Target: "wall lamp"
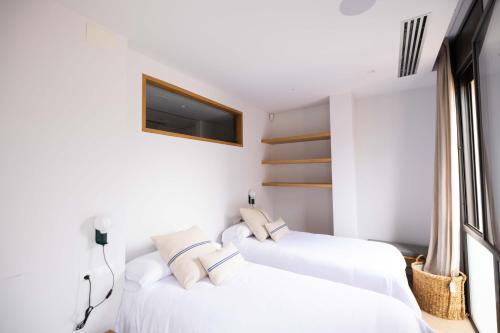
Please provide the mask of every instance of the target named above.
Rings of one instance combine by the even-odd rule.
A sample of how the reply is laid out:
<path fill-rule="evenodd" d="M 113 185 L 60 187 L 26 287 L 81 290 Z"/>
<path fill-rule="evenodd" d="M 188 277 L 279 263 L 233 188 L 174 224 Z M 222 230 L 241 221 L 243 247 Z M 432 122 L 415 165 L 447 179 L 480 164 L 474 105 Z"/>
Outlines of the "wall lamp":
<path fill-rule="evenodd" d="M 112 225 L 111 221 L 108 217 L 104 217 L 100 216 L 94 219 L 95 237 L 95 239 L 96 243 L 103 246 L 107 244 L 107 234 L 110 229 L 111 229 Z"/>
<path fill-rule="evenodd" d="M 256 196 L 256 192 L 252 189 L 250 189 L 248 193 L 248 202 L 251 207 L 254 207 L 255 203 Z"/>

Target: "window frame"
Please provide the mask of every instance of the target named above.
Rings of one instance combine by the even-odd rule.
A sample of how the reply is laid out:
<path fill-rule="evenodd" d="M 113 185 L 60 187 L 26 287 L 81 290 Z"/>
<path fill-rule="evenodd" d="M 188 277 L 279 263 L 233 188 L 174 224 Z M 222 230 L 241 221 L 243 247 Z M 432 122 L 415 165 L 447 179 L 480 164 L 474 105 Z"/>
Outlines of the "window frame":
<path fill-rule="evenodd" d="M 214 143 L 223 144 L 239 147 L 243 147 L 243 113 L 237 110 L 192 92 L 172 84 L 166 82 L 146 74 L 142 74 L 142 131 L 144 132 L 164 135 Z M 202 103 L 216 108 L 220 110 L 231 114 L 235 116 L 235 130 L 236 142 L 207 138 L 186 134 L 156 129 L 148 128 L 146 123 L 147 101 L 147 86 L 148 84 L 195 100 Z"/>
<path fill-rule="evenodd" d="M 485 179 L 483 167 L 483 135 L 482 131 L 483 123 L 481 118 L 482 108 L 481 110 L 480 80 L 478 68 L 479 55 L 484 39 L 486 35 L 489 21 L 497 0 L 490 0 L 485 8 L 481 0 L 476 0 L 469 10 L 468 18 L 474 5 L 480 2 L 482 11 L 480 18 L 474 26 L 475 30 L 470 43 L 471 47 L 464 59 L 455 72 L 456 91 L 457 101 L 457 113 L 459 144 L 459 163 L 461 168 L 464 168 L 463 151 L 463 142 L 462 105 L 461 101 L 462 95 L 461 89 L 462 77 L 470 65 L 473 69 L 473 86 L 476 96 L 475 103 L 477 120 L 478 146 L 480 169 L 475 176 L 478 176 L 481 186 L 482 208 L 482 232 L 472 225 L 467 223 L 467 219 L 463 213 L 461 226 L 462 232 L 462 262 L 465 273 L 469 275 L 468 264 L 468 256 L 467 235 L 470 236 L 480 244 L 493 255 L 495 288 L 497 328 L 500 332 L 500 251 L 495 248 L 488 240 L 488 232 L 486 210 L 484 209 L 485 191 Z M 461 206 L 462 212 L 467 209 L 466 197 L 463 187 L 465 183 L 464 172 L 461 171 L 460 175 L 461 191 Z M 467 282 L 466 289 L 467 304 L 470 306 L 470 293 Z M 470 316 L 471 323 L 477 332 L 478 331 L 475 325 L 473 315 Z M 458 59 L 457 54 L 464 50 L 456 50 L 454 59 Z M 462 24 L 462 27 L 468 19 L 466 18 Z M 474 188 L 478 184 L 474 181 Z M 479 203 L 475 200 L 475 207 Z M 474 214 L 478 213 L 476 208 Z"/>
<path fill-rule="evenodd" d="M 459 148 L 459 166 L 461 201 L 461 209 L 462 223 L 479 235 L 483 235 L 485 229 L 484 220 L 484 211 L 478 206 L 483 203 L 483 195 L 478 195 L 478 191 L 477 184 L 481 183 L 481 193 L 483 188 L 482 175 L 482 164 L 480 116 L 478 111 L 477 98 L 477 92 L 471 91 L 477 89 L 474 74 L 472 60 L 470 59 L 456 75 L 456 84 L 457 108 L 457 129 Z M 464 118 L 467 118 L 467 136 L 469 139 L 467 143 L 470 151 L 465 150 Z M 470 154 L 471 170 L 467 170 L 465 161 L 466 159 L 466 154 Z M 472 195 L 472 199 L 473 212 L 469 211 L 469 195 Z M 467 176 L 471 178 L 472 184 L 472 188 L 467 188 Z M 473 101 L 472 97 L 474 92 L 476 97 Z M 476 121 L 472 120 L 475 112 Z M 482 198 L 480 203 L 478 198 Z M 480 221 L 483 224 L 479 225 Z"/>
<path fill-rule="evenodd" d="M 479 57 L 488 28 L 491 16 L 495 7 L 496 0 L 490 0 L 483 12 L 481 19 L 475 32 L 472 39 L 472 54 L 473 76 L 475 83 L 476 101 L 476 105 L 478 120 L 479 146 L 480 147 L 479 151 L 480 161 L 482 165 L 484 160 L 483 151 L 484 147 L 483 142 L 483 126 L 482 115 L 480 82 L 479 63 Z M 489 223 L 488 218 L 486 215 L 486 210 L 483 208 L 483 231 L 481 235 L 483 239 L 483 243 L 490 245 L 494 250 L 495 248 L 494 244 L 490 244 L 488 240 L 490 236 L 494 238 L 496 235 L 488 235 L 489 227 L 485 224 Z M 483 172 L 483 169 L 481 165 L 480 175 L 483 203 L 487 196 L 486 189 L 486 176 Z M 498 251 L 495 251 L 498 258 Z"/>

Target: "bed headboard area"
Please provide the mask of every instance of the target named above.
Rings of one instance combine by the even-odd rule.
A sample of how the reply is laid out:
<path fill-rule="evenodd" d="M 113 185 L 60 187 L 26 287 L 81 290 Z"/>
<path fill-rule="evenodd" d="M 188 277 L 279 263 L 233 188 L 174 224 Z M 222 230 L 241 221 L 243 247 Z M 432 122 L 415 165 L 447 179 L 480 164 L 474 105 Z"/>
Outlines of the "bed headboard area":
<path fill-rule="evenodd" d="M 148 227 L 143 230 L 137 230 L 128 235 L 128 238 L 126 242 L 126 262 L 127 262 L 137 257 L 156 250 L 152 241 L 151 237 L 155 235 L 166 234 L 186 229 L 197 224 L 199 226 L 208 234 L 212 241 L 220 242 L 222 233 L 225 229 L 234 224 L 240 222 L 241 217 L 239 213 L 237 209 L 234 215 L 223 216 L 220 220 L 205 220 L 199 219 L 187 220 L 183 223 L 170 223 L 172 224 L 158 222 L 149 224 L 145 223 L 141 225 L 148 225 Z M 149 232 L 145 230 L 151 230 Z"/>

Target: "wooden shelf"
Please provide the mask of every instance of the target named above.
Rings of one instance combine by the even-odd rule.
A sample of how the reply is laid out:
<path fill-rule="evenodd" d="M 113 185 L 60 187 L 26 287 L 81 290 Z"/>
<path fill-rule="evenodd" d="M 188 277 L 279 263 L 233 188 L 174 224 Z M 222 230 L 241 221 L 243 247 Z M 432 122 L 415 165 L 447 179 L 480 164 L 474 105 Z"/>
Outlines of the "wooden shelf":
<path fill-rule="evenodd" d="M 302 183 L 282 182 L 264 182 L 263 181 L 262 186 L 284 187 L 293 187 L 312 188 L 332 188 L 333 185 L 330 183 Z"/>
<path fill-rule="evenodd" d="M 273 144 L 280 144 L 300 142 L 315 141 L 325 140 L 329 140 L 331 136 L 330 132 L 320 132 L 322 133 L 308 134 L 300 135 L 296 136 L 284 137 L 274 138 L 270 138 L 262 139 L 261 141 L 262 143 Z"/>
<path fill-rule="evenodd" d="M 327 163 L 331 163 L 331 158 L 314 158 L 310 159 L 297 159 L 277 160 L 263 160 L 262 163 L 263 164 L 275 165 L 280 164 L 310 164 Z"/>

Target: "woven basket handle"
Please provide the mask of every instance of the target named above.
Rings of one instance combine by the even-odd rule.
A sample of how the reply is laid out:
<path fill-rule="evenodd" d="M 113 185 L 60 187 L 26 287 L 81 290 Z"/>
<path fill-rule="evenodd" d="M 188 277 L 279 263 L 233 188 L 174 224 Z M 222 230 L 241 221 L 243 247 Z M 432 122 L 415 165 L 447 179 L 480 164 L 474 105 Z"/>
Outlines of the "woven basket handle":
<path fill-rule="evenodd" d="M 419 254 L 415 260 L 415 262 L 419 263 L 423 263 L 425 262 L 424 255 L 421 254 L 420 256 Z"/>

